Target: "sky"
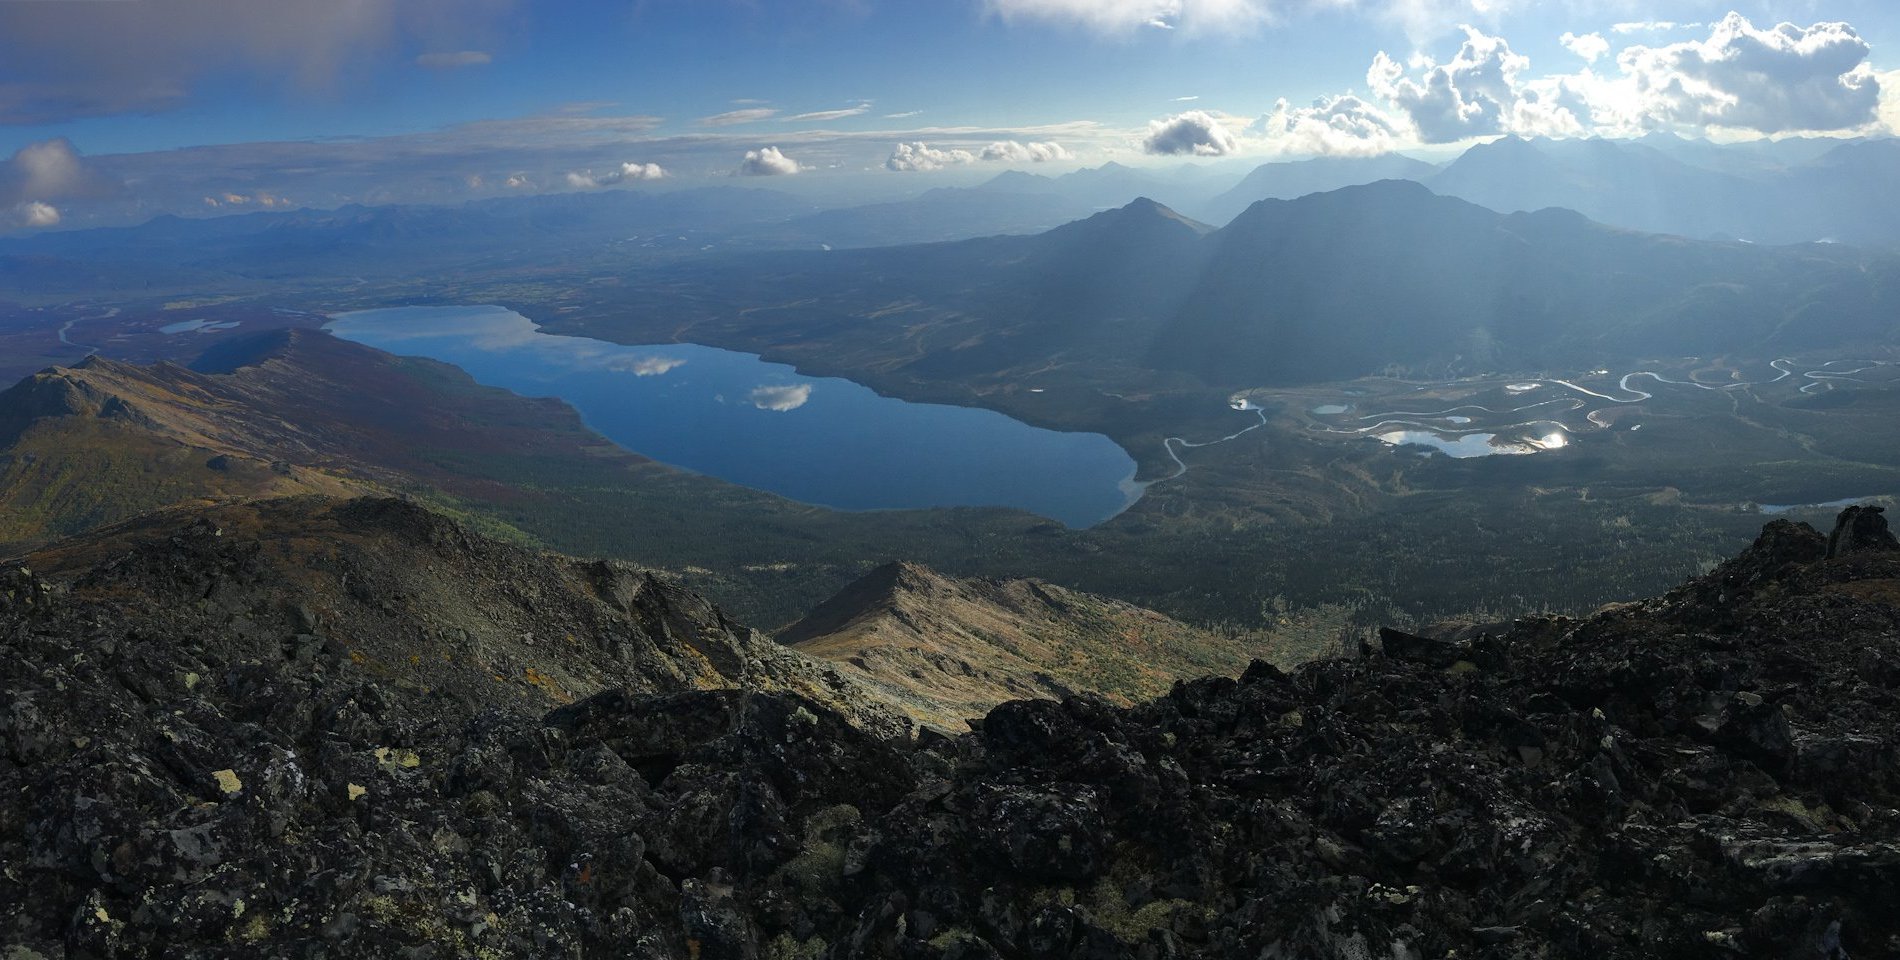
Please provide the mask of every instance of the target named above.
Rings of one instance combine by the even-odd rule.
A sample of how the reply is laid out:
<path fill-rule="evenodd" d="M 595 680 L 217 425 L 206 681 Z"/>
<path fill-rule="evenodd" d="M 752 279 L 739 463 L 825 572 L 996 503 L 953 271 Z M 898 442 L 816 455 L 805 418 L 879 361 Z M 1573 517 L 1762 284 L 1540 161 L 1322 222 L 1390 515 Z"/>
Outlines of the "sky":
<path fill-rule="evenodd" d="M 0 227 L 17 231 L 132 222 L 160 213 L 199 215 L 346 203 L 439 202 L 552 191 L 674 188 L 712 183 L 862 185 L 867 193 L 922 189 L 1015 168 L 1056 171 L 1113 160 L 1134 165 L 1411 152 L 1430 156 L 1499 135 L 1628 137 L 1658 131 L 1725 140 L 1802 135 L 1887 136 L 1900 121 L 1900 5 L 1888 0 L 1032 0 L 350 0 L 0 0 L 0 158 Z"/>

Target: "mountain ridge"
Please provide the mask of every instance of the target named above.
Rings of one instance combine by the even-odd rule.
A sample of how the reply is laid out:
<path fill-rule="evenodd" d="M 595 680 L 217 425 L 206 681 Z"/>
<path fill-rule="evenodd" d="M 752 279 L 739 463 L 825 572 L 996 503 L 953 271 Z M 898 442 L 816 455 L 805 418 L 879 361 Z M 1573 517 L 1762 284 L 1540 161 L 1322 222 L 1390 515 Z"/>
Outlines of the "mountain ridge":
<path fill-rule="evenodd" d="M 1778 519 L 1738 556 L 1665 596 L 1581 618 L 1532 618 L 1458 643 L 1389 631 L 1361 656 L 1191 680 L 1130 708 L 1092 697 L 1004 702 L 962 736 L 879 737 L 766 670 L 736 685 L 733 670 L 795 652 L 760 648 L 705 602 L 631 569 L 541 556 L 489 543 L 401 501 L 296 499 L 165 515 L 45 550 L 0 570 L 1 691 L 0 788 L 23 800 L 0 808 L 0 940 L 38 956 L 403 955 L 882 958 L 1359 956 L 1374 942 L 1402 955 L 1601 957 L 1877 955 L 1900 935 L 1887 895 L 1900 877 L 1900 784 L 1890 692 L 1900 673 L 1900 549 L 1877 508 L 1844 511 L 1833 536 Z"/>
<path fill-rule="evenodd" d="M 966 721 L 1009 699 L 1059 698 L 1087 691 L 1123 704 L 1164 693 L 1176 679 L 1243 668 L 1249 659 L 1269 654 L 1268 643 L 1187 625 L 1149 610 L 1032 579 L 953 579 L 915 562 L 895 561 L 876 567 L 776 634 L 778 642 L 830 663 L 900 707 L 921 724 L 951 731 L 966 730 Z"/>

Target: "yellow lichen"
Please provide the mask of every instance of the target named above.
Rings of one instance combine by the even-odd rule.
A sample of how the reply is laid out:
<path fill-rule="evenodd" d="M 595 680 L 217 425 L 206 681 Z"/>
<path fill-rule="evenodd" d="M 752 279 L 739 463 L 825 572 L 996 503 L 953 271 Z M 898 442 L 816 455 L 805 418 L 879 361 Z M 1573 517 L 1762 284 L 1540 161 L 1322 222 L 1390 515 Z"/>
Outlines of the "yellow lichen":
<path fill-rule="evenodd" d="M 347 785 L 348 799 L 353 802 L 368 794 L 368 789 L 357 784 L 351 783 Z"/>
<path fill-rule="evenodd" d="M 233 769 L 220 769 L 212 774 L 222 792 L 227 795 L 233 795 L 242 791 L 243 783 Z"/>
<path fill-rule="evenodd" d="M 379 747 L 374 750 L 374 755 L 379 765 L 392 773 L 400 769 L 415 769 L 421 764 L 420 758 L 416 751 L 404 748 L 395 748 Z"/>

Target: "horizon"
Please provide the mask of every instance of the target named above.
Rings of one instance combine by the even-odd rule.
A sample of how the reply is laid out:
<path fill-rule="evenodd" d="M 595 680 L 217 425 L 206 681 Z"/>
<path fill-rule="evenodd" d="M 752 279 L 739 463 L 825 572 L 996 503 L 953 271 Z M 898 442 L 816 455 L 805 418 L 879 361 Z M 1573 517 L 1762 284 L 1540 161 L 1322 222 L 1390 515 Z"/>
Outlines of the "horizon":
<path fill-rule="evenodd" d="M 0 153 L 0 215 L 11 233 L 276 209 L 452 202 L 498 196 L 731 184 L 767 186 L 830 199 L 884 199 L 979 182 L 1006 170 L 1056 174 L 1113 163 L 1159 171 L 1187 163 L 1236 174 L 1265 161 L 1402 153 L 1438 162 L 1498 137 L 1629 139 L 1660 132 L 1719 143 L 1799 137 L 1892 137 L 1900 114 L 1900 62 L 1886 55 L 1900 12 L 1865 0 L 1805 4 L 1314 0 L 1274 4 L 1259 0 L 975 0 L 920 9 L 889 3 L 588 3 L 553 14 L 504 0 L 369 3 L 353 16 L 219 0 L 0 3 Z"/>

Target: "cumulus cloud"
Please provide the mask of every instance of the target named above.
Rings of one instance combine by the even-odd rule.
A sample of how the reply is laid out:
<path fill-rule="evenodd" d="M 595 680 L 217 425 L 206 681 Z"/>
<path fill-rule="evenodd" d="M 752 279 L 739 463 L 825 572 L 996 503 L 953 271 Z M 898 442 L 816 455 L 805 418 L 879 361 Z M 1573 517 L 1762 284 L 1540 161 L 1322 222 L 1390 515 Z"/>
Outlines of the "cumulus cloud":
<path fill-rule="evenodd" d="M 12 219 L 15 225 L 31 228 L 45 228 L 55 226 L 61 222 L 61 212 L 51 204 L 35 201 L 30 201 L 14 205 Z"/>
<path fill-rule="evenodd" d="M 709 127 L 722 127 L 762 121 L 777 115 L 779 111 L 773 108 L 749 107 L 701 118 L 697 121 L 699 125 Z"/>
<path fill-rule="evenodd" d="M 1436 144 L 1497 135 L 1538 137 L 1631 136 L 1659 129 L 1691 134 L 1869 133 L 1891 126 L 1882 114 L 1883 78 L 1867 63 L 1871 47 L 1846 23 L 1825 22 L 1803 27 L 1788 23 L 1760 29 L 1737 13 L 1709 27 L 1708 39 L 1656 46 L 1631 45 L 1616 53 L 1609 70 L 1591 66 L 1576 72 L 1532 76 L 1529 59 L 1516 53 L 1504 39 L 1467 25 L 1457 53 L 1442 63 L 1422 53 L 1403 63 L 1380 51 L 1366 74 L 1371 99 L 1348 95 L 1322 99 L 1309 108 L 1293 109 L 1283 103 L 1255 126 L 1278 152 L 1367 154 L 1417 143 Z M 1595 65 L 1614 48 L 1602 34 L 1563 34 L 1565 48 Z M 1620 25 L 1619 34 L 1695 26 L 1658 22 Z"/>
<path fill-rule="evenodd" d="M 1791 132 L 1837 132 L 1862 128 L 1877 121 L 1881 84 L 1867 62 L 1870 47 L 1848 23 L 1822 22 L 1804 28 L 1785 21 L 1771 28 L 1758 28 L 1739 13 L 1731 13 L 1712 28 L 1709 38 L 1657 47 L 1634 46 L 1619 53 L 1617 62 L 1623 76 L 1621 107 L 1643 128 L 1724 128 L 1763 134 Z"/>
<path fill-rule="evenodd" d="M 1405 133 L 1398 122 L 1384 111 L 1353 94 L 1318 99 L 1310 107 L 1294 108 L 1283 98 L 1277 101 L 1273 111 L 1249 128 L 1263 136 L 1271 151 L 1278 154 L 1328 156 L 1376 156 L 1390 151 L 1402 145 Z"/>
<path fill-rule="evenodd" d="M 92 169 L 70 142 L 63 137 L 24 145 L 0 166 L 0 202 L 43 201 L 77 197 L 96 197 L 115 192 L 120 186 Z"/>
<path fill-rule="evenodd" d="M 599 174 L 589 170 L 568 172 L 564 178 L 568 186 L 578 189 L 591 189 L 627 181 L 658 180 L 669 175 L 658 163 L 623 162 L 618 169 Z"/>
<path fill-rule="evenodd" d="M 748 399 L 757 409 L 777 412 L 788 412 L 803 406 L 809 401 L 812 390 L 810 383 L 787 386 L 760 386 L 749 392 Z"/>
<path fill-rule="evenodd" d="M 852 106 L 847 108 L 798 114 L 785 118 L 785 122 L 825 122 L 862 115 L 871 109 L 871 103 L 862 101 Z"/>
<path fill-rule="evenodd" d="M 1588 62 L 1594 62 L 1609 52 L 1610 48 L 1609 42 L 1599 34 L 1591 33 L 1582 35 L 1566 32 L 1560 37 L 1560 43 L 1567 49 Z"/>
<path fill-rule="evenodd" d="M 1027 162 L 1037 163 L 1072 159 L 1070 152 L 1059 144 L 1052 142 L 997 141 L 985 146 L 979 154 L 983 161 L 1016 163 Z"/>
<path fill-rule="evenodd" d="M 492 62 L 492 55 L 486 51 L 474 50 L 463 50 L 459 51 L 431 52 L 419 55 L 415 61 L 418 66 L 434 69 L 453 69 L 487 65 Z"/>
<path fill-rule="evenodd" d="M 203 203 L 211 208 L 256 206 L 266 209 L 288 208 L 293 205 L 291 200 L 268 191 L 259 190 L 249 194 L 229 191 L 217 195 L 203 197 Z"/>
<path fill-rule="evenodd" d="M 1069 23 L 1107 33 L 1121 33 L 1145 28 L 1152 29 L 1199 31 L 1242 29 L 1256 26 L 1270 19 L 1271 9 L 1267 0 L 985 0 L 986 10 L 1008 21 L 1034 19 Z"/>
<path fill-rule="evenodd" d="M 978 162 L 1038 163 L 1071 159 L 1071 153 L 1059 144 L 1052 142 L 995 141 L 974 152 L 960 148 L 939 148 L 920 142 L 898 144 L 884 165 L 894 171 L 931 171 Z"/>
<path fill-rule="evenodd" d="M 1197 110 L 1150 122 L 1148 135 L 1142 142 L 1143 151 L 1152 154 L 1167 155 L 1220 156 L 1237 152 L 1239 145 L 1235 137 L 1221 122 L 1206 112 Z"/>
<path fill-rule="evenodd" d="M 969 164 L 977 158 L 967 150 L 957 149 L 945 150 L 931 147 L 923 142 L 899 143 L 884 164 L 887 169 L 899 172 L 928 172 L 942 169 L 949 166 Z"/>
<path fill-rule="evenodd" d="M 1421 72 L 1417 77 L 1382 51 L 1377 54 L 1366 78 L 1372 92 L 1390 102 L 1409 119 L 1425 143 L 1451 143 L 1465 138 L 1506 133 L 1505 121 L 1516 98 L 1518 76 L 1528 65 L 1528 59 L 1514 53 L 1502 38 L 1490 36 L 1466 25 L 1464 42 L 1452 60 L 1441 65 L 1424 56 L 1414 60 Z"/>
<path fill-rule="evenodd" d="M 747 151 L 736 170 L 736 174 L 742 176 L 771 176 L 796 174 L 802 169 L 796 160 L 784 155 L 777 146 Z"/>

